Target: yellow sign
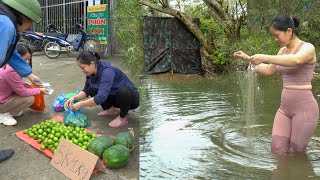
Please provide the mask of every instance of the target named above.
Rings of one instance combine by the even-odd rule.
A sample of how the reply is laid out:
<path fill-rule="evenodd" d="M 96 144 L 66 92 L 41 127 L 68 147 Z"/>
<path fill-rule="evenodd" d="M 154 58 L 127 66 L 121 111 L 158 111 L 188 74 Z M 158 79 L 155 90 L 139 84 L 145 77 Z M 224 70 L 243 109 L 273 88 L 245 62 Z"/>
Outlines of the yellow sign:
<path fill-rule="evenodd" d="M 95 12 L 106 11 L 107 9 L 107 4 L 102 4 L 102 5 L 88 6 L 88 12 Z"/>

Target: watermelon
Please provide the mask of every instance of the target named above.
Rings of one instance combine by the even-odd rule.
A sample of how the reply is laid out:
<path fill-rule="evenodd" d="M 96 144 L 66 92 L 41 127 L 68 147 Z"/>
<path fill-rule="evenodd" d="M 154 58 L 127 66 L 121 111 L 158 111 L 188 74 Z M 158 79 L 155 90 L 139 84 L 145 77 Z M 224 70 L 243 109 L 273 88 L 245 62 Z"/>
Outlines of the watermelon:
<path fill-rule="evenodd" d="M 106 136 L 100 136 L 95 138 L 89 143 L 88 147 L 88 151 L 94 154 L 100 158 L 102 158 L 103 153 L 105 150 L 113 145 L 113 140 Z"/>
<path fill-rule="evenodd" d="M 120 144 L 117 144 L 110 147 L 103 152 L 103 160 L 106 165 L 108 168 L 113 169 L 121 168 L 127 165 L 131 157 L 130 153 L 128 148 Z"/>
<path fill-rule="evenodd" d="M 118 133 L 114 139 L 114 144 L 119 144 L 123 145 L 129 149 L 131 151 L 134 147 L 135 143 L 133 134 L 129 132 L 121 132 L 123 133 Z"/>

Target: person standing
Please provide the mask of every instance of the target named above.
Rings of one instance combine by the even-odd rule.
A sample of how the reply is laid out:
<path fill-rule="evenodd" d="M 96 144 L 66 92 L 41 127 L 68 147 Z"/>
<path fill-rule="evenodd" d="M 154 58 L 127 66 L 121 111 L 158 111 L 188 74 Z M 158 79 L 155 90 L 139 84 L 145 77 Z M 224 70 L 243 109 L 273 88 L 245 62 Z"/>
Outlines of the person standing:
<path fill-rule="evenodd" d="M 19 40 L 19 32 L 23 32 L 28 30 L 31 26 L 33 22 L 39 23 L 41 20 L 41 8 L 39 2 L 36 0 L 2 0 L 0 3 L 0 40 L 0 67 L 2 67 L 6 64 L 8 64 L 22 77 L 26 77 L 34 84 L 37 82 L 41 82 L 40 78 L 34 75 L 30 66 L 26 62 L 19 54 L 16 49 L 16 45 Z"/>
<path fill-rule="evenodd" d="M 271 149 L 273 153 L 279 154 L 283 154 L 290 151 L 297 152 L 305 152 L 306 149 L 316 129 L 319 116 L 319 109 L 318 104 L 312 93 L 312 86 L 311 82 L 313 78 L 313 73 L 315 68 L 315 64 L 317 60 L 316 56 L 315 47 L 310 43 L 302 41 L 298 36 L 297 29 L 299 25 L 299 21 L 295 17 L 291 17 L 287 15 L 277 15 L 272 21 L 269 29 L 275 40 L 281 47 L 277 55 L 256 54 L 251 56 L 248 55 L 242 51 L 238 51 L 234 53 L 234 56 L 241 58 L 253 64 L 257 72 L 266 75 L 272 75 L 278 73 L 282 74 L 283 88 L 281 98 L 281 103 L 279 108 L 275 115 L 272 132 Z"/>

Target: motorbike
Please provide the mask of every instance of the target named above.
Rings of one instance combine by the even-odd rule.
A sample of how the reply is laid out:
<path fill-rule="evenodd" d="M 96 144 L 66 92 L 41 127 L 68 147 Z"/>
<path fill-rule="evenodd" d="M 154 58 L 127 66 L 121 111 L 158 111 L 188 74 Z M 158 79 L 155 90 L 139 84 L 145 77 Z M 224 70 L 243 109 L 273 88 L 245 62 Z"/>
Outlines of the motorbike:
<path fill-rule="evenodd" d="M 85 32 L 80 24 L 77 24 L 73 27 L 75 27 L 78 32 L 79 30 L 79 32 L 76 37 L 73 41 L 68 41 L 65 39 L 58 37 L 47 35 L 45 37 L 47 40 L 46 45 L 45 43 L 44 49 L 45 55 L 49 58 L 54 59 L 58 57 L 61 53 L 62 52 L 70 53 L 80 51 L 78 50 L 91 51 L 98 52 L 99 48 L 100 42 L 94 35 L 90 34 L 88 34 Z"/>
<path fill-rule="evenodd" d="M 22 43 L 28 45 L 32 51 L 33 52 L 41 52 L 43 49 L 45 43 L 44 42 L 44 38 L 40 35 L 34 32 L 28 31 L 24 32 L 21 32 L 20 34 L 20 38 L 18 42 L 18 43 Z"/>
<path fill-rule="evenodd" d="M 20 38 L 18 43 L 23 43 L 27 45 L 31 48 L 32 52 L 41 52 L 44 48 L 44 47 L 47 42 L 49 40 L 44 37 L 48 35 L 58 37 L 62 39 L 66 39 L 68 35 L 69 34 L 61 33 L 53 24 L 49 24 L 47 27 L 48 33 L 35 32 L 29 31 L 21 32 L 20 34 Z"/>

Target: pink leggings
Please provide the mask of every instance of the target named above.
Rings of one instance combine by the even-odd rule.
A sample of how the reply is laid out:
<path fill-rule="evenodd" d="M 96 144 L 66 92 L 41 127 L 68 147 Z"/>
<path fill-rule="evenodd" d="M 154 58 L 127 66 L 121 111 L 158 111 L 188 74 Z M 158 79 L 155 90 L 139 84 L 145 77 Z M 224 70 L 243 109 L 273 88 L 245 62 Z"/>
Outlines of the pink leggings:
<path fill-rule="evenodd" d="M 292 150 L 295 152 L 305 152 L 309 142 L 316 128 L 319 115 L 319 109 L 318 104 L 316 100 L 313 95 L 311 90 L 301 90 L 283 89 L 281 98 L 281 102 L 280 107 L 277 112 L 275 116 L 272 133 L 271 152 L 278 154 L 282 154 Z"/>

